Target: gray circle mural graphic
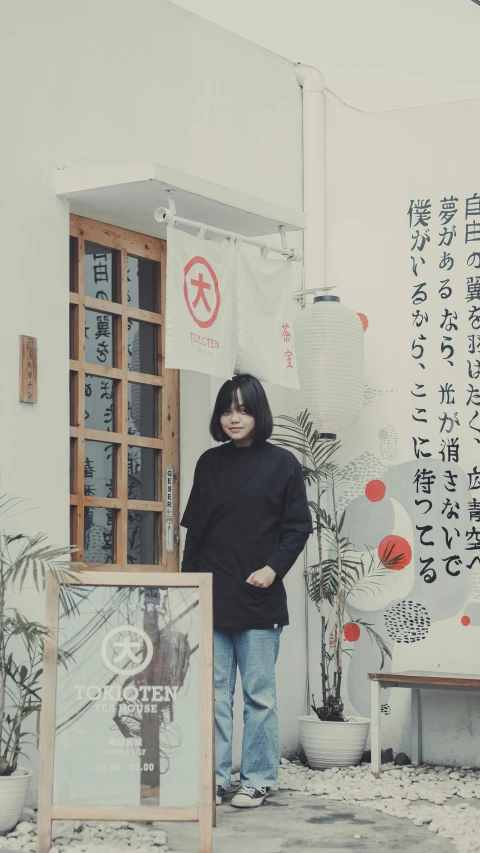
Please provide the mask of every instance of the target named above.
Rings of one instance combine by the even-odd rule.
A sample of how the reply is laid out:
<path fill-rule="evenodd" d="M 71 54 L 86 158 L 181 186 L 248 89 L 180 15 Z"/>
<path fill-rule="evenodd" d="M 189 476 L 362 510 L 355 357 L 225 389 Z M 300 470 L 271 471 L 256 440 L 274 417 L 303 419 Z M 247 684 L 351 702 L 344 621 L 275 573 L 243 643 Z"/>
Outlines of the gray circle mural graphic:
<path fill-rule="evenodd" d="M 409 601 L 404 600 L 393 604 L 386 610 L 384 616 L 386 629 L 391 639 L 398 643 L 411 643 L 420 641 L 426 638 L 431 622 L 427 609 L 423 605 Z"/>

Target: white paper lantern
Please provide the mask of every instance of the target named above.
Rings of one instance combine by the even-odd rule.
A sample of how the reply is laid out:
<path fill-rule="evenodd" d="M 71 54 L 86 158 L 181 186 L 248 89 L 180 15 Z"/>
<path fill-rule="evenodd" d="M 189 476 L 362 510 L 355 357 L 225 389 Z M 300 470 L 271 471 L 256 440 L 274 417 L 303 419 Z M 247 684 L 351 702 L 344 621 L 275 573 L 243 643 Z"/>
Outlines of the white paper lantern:
<path fill-rule="evenodd" d="M 358 314 L 340 303 L 339 296 L 321 296 L 315 298 L 314 304 L 305 308 L 297 317 L 294 324 L 298 370 L 301 390 L 290 392 L 288 398 L 288 407 L 291 414 L 296 416 L 308 409 L 317 429 L 326 436 L 332 437 L 356 423 L 361 416 L 364 398 L 364 335 L 362 322 Z"/>

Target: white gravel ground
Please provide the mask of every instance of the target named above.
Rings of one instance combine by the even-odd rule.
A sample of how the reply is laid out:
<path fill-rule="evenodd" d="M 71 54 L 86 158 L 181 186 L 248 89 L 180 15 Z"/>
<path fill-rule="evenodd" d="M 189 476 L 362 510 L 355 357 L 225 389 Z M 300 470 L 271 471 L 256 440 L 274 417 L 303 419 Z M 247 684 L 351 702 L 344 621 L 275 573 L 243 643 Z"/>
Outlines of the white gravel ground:
<path fill-rule="evenodd" d="M 348 768 L 313 771 L 296 762 L 292 763 L 282 758 L 278 786 L 280 790 L 293 790 L 306 795 L 368 807 L 391 816 L 411 820 L 415 826 L 428 825 L 429 830 L 451 840 L 455 847 L 462 853 L 473 853 L 480 850 L 480 771 L 465 767 L 456 770 L 444 767 L 396 767 L 392 764 L 383 765 L 382 772 L 379 778 L 374 778 L 368 764 Z"/>
<path fill-rule="evenodd" d="M 317 771 L 310 770 L 299 762 L 292 762 L 282 759 L 278 783 L 278 790 L 295 792 L 298 797 L 313 797 L 319 800 L 334 801 L 372 809 L 395 818 L 411 820 L 414 826 L 425 826 L 430 831 L 450 840 L 460 853 L 480 853 L 480 771 L 465 767 L 457 770 L 443 767 L 396 767 L 392 764 L 384 765 L 380 778 L 375 778 L 366 764 L 355 767 Z M 165 853 L 169 850 L 167 836 L 161 825 L 129 822 L 58 821 L 53 823 L 53 845 L 51 853 L 99 853 L 118 853 L 131 850 L 141 853 Z M 21 822 L 12 833 L 0 837 L 0 850 L 36 852 L 36 813 L 32 810 L 26 809 Z"/>

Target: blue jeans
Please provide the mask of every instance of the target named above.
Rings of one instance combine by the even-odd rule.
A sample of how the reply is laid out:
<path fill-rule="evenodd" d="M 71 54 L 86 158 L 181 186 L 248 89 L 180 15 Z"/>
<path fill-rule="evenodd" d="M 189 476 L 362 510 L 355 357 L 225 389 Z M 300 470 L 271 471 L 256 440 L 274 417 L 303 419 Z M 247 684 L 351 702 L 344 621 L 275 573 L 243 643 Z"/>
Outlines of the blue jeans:
<path fill-rule="evenodd" d="M 231 784 L 233 723 L 233 702 L 238 664 L 242 683 L 244 702 L 244 722 L 241 767 L 241 784 L 256 788 L 273 786 L 277 780 L 280 757 L 275 674 L 275 664 L 278 656 L 281 628 L 252 630 L 214 629 L 215 690 L 215 719 L 216 777 L 217 785 L 227 787 Z"/>

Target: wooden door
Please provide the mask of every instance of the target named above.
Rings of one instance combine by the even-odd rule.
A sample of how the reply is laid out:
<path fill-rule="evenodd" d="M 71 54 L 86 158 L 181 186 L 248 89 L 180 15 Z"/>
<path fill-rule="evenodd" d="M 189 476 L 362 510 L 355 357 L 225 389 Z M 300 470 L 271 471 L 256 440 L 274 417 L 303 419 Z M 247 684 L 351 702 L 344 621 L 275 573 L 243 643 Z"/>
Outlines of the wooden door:
<path fill-rule="evenodd" d="M 142 571 L 178 571 L 179 445 L 179 372 L 164 369 L 164 334 L 166 242 L 73 215 L 70 230 L 70 305 L 71 541 L 79 550 L 76 558 L 84 561 L 91 570 Z"/>

